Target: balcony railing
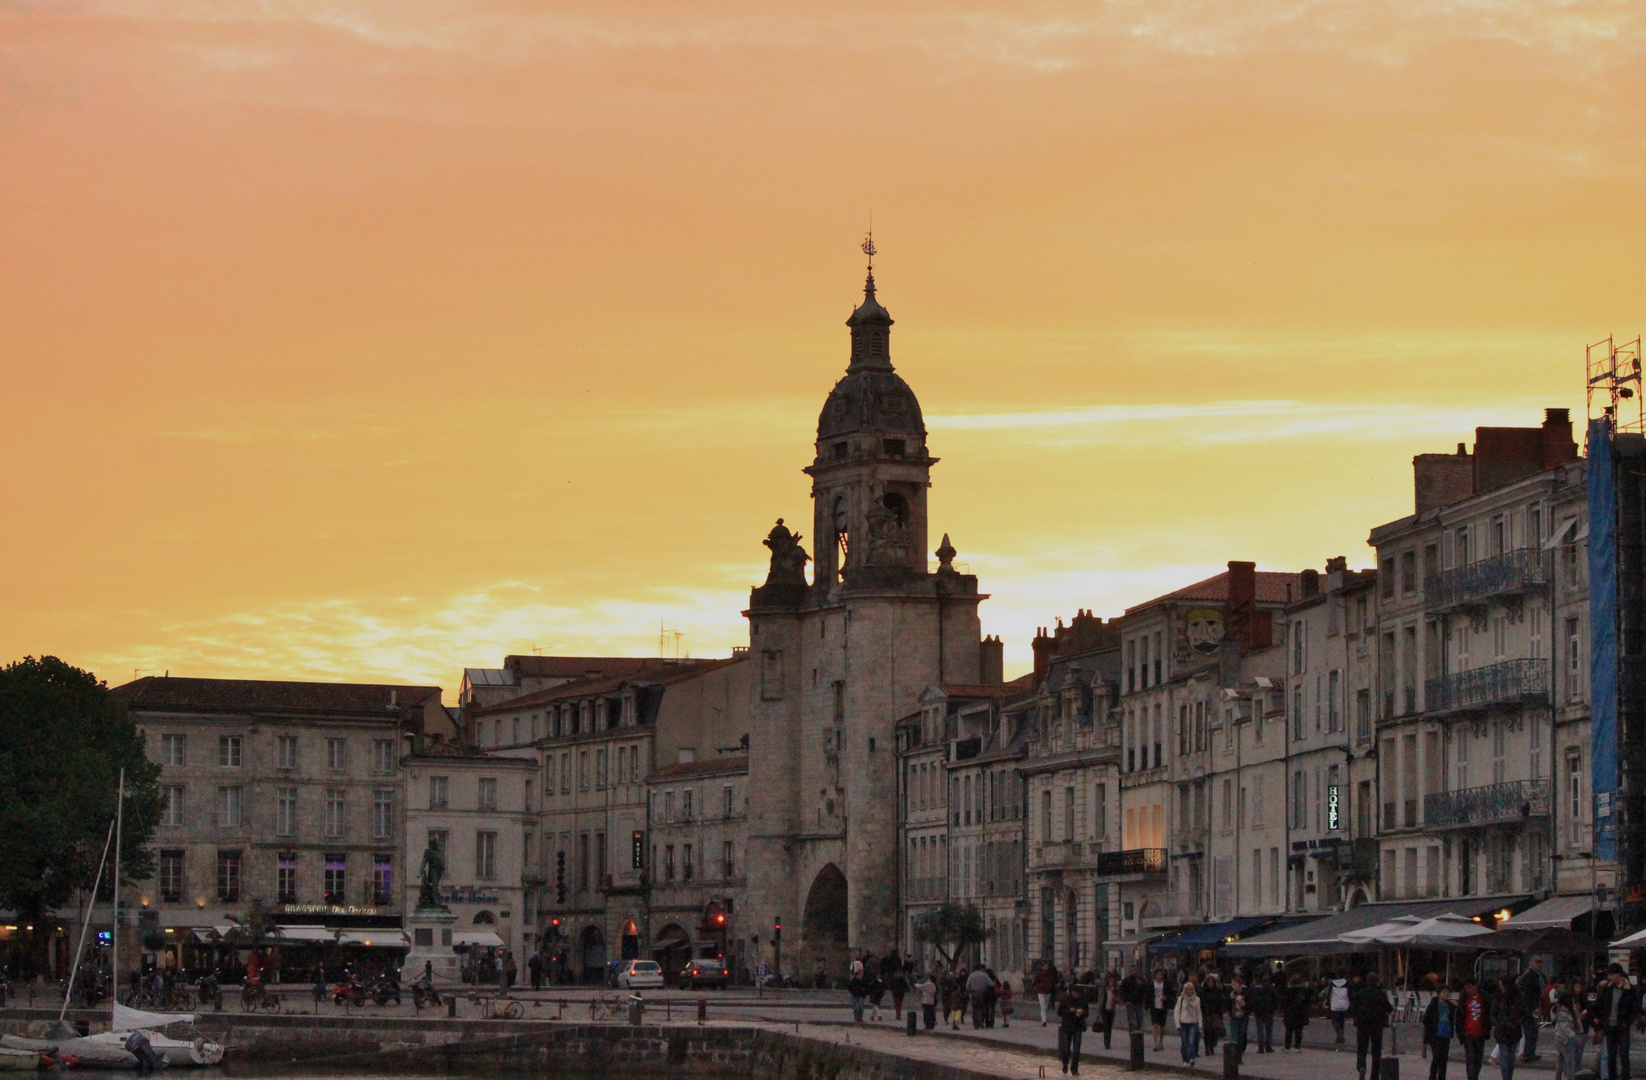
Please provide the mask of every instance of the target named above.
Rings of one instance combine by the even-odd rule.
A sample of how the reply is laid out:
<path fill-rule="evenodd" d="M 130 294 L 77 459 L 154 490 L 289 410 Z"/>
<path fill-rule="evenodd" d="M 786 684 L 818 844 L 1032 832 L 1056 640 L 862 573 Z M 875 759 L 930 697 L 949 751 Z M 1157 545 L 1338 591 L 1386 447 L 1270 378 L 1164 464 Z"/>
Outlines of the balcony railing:
<path fill-rule="evenodd" d="M 1426 825 L 1435 828 L 1453 828 L 1479 826 L 1519 820 L 1531 817 L 1546 817 L 1550 812 L 1550 797 L 1548 780 L 1525 780 L 1477 787 L 1453 792 L 1426 795 L 1424 808 Z"/>
<path fill-rule="evenodd" d="M 1425 603 L 1432 608 L 1445 609 L 1480 603 L 1495 597 L 1518 594 L 1530 589 L 1544 586 L 1550 581 L 1550 561 L 1540 549 L 1523 549 L 1491 557 L 1427 577 L 1425 581 Z"/>
<path fill-rule="evenodd" d="M 1432 712 L 1455 712 L 1472 710 L 1529 699 L 1546 701 L 1549 690 L 1549 664 L 1547 660 L 1527 658 L 1506 661 L 1428 680 L 1425 685 L 1426 710 Z"/>
<path fill-rule="evenodd" d="M 1165 874 L 1167 865 L 1167 849 L 1145 848 L 1100 853 L 1097 857 L 1096 870 L 1099 875 Z"/>

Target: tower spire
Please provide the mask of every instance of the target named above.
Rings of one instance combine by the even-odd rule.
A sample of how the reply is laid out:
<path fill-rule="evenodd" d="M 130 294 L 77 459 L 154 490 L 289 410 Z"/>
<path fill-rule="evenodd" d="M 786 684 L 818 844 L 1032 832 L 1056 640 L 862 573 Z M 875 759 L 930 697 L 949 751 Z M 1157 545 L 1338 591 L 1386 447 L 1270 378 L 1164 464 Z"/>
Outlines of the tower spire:
<path fill-rule="evenodd" d="M 872 235 L 872 214 L 871 216 L 871 224 L 868 232 L 860 247 L 868 259 L 867 274 L 865 289 L 866 298 L 873 300 L 875 293 L 872 260 L 877 251 Z"/>

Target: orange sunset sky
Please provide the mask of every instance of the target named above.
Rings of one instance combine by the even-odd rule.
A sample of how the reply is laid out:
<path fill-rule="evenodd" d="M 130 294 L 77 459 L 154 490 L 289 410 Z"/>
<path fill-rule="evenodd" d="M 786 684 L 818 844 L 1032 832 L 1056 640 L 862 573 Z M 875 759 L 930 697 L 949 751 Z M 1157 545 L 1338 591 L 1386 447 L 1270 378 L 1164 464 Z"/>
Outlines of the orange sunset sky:
<path fill-rule="evenodd" d="M 1410 456 L 1451 448 L 1478 424 L 1536 424 L 1551 404 L 1583 414 L 1583 345 L 1646 324 L 1646 18 L 1639 3 L 1525 0 L 908 3 L 499 3 L 423 0 L 18 0 L 0 7 L 0 496 L 0 661 L 52 652 L 118 683 L 134 674 L 425 680 L 455 692 L 463 665 L 495 666 L 507 652 L 655 653 L 661 623 L 694 655 L 721 655 L 747 638 L 739 611 L 764 573 L 762 538 L 777 516 L 810 522 L 805 466 L 820 405 L 847 360 L 846 318 L 862 289 L 861 236 L 873 211 L 880 296 L 896 318 L 892 357 L 922 401 L 936 456 L 931 516 L 990 594 L 982 618 L 1020 672 L 1034 628 L 1086 606 L 1106 615 L 1243 558 L 1270 569 L 1369 564 L 1368 528 L 1410 512 Z"/>

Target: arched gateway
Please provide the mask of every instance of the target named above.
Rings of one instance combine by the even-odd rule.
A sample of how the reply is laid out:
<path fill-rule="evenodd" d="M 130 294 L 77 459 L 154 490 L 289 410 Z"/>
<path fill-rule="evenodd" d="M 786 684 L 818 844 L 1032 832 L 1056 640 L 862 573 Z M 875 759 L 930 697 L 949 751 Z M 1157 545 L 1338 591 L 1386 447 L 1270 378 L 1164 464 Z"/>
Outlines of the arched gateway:
<path fill-rule="evenodd" d="M 848 938 L 848 890 L 846 877 L 834 863 L 824 865 L 815 878 L 807 895 L 801 927 L 802 967 L 796 973 L 801 979 L 812 980 L 821 972 L 831 984 L 845 979 L 849 961 Z"/>

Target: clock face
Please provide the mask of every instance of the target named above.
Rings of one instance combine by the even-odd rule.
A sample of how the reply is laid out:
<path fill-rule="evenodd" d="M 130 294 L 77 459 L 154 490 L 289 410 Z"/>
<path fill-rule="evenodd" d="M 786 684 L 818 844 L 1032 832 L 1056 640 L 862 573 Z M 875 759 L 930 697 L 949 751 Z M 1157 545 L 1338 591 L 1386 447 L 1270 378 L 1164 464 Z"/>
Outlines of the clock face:
<path fill-rule="evenodd" d="M 845 495 L 841 494 L 834 498 L 832 506 L 832 521 L 837 532 L 847 532 L 847 511 Z"/>

